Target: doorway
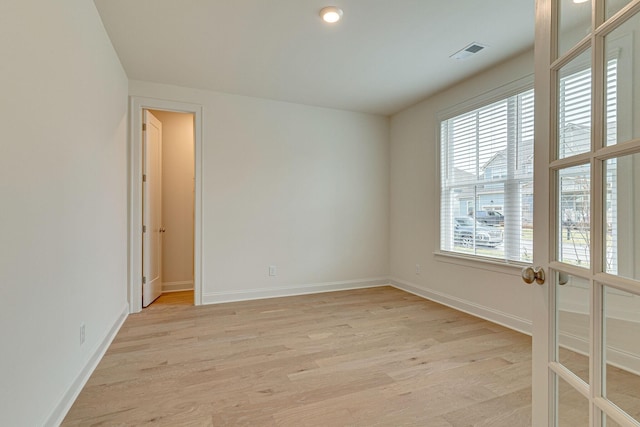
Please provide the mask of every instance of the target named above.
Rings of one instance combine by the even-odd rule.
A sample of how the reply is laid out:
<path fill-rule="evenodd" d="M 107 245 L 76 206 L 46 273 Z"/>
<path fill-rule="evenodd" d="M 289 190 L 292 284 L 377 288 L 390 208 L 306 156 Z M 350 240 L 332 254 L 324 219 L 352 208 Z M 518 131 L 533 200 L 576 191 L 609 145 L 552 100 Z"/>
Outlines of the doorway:
<path fill-rule="evenodd" d="M 129 217 L 129 266 L 128 289 L 130 313 L 141 312 L 143 305 L 143 289 L 145 280 L 145 231 L 156 232 L 162 254 L 160 258 L 161 293 L 183 292 L 189 289 L 193 294 L 192 301 L 194 305 L 201 305 L 201 185 L 202 107 L 197 105 L 146 98 L 131 97 L 129 164 L 130 168 Z M 146 114 L 153 115 L 162 125 L 163 137 L 162 152 L 162 199 L 160 211 L 161 220 L 157 230 L 150 229 L 144 221 L 148 221 L 144 206 L 145 182 L 144 118 Z M 146 248 L 147 254 L 153 252 Z"/>
<path fill-rule="evenodd" d="M 150 109 L 145 109 L 143 131 L 143 303 L 143 307 L 147 307 L 161 295 L 178 292 L 193 295 L 194 283 L 194 164 L 194 114 L 190 113 Z"/>

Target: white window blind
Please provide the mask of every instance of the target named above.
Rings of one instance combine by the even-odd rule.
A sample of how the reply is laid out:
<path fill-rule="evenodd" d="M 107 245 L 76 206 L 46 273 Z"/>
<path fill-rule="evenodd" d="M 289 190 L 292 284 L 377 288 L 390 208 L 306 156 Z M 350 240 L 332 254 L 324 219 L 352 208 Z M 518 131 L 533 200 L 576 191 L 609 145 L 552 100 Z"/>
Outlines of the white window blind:
<path fill-rule="evenodd" d="M 561 77 L 559 83 L 559 119 L 558 123 L 559 147 L 559 159 L 590 151 L 591 147 L 591 91 L 592 79 L 590 67 L 580 71 L 571 73 L 565 77 Z M 615 144 L 616 139 L 617 95 L 617 71 L 618 63 L 617 59 L 612 59 L 607 62 L 606 103 L 606 145 Z"/>
<path fill-rule="evenodd" d="M 617 85 L 618 79 L 618 60 L 616 59 L 608 60 L 607 69 L 606 106 L 606 146 L 616 144 L 618 138 L 617 119 L 618 89 Z"/>
<path fill-rule="evenodd" d="M 591 225 L 590 211 L 591 199 L 590 170 L 586 164 L 581 167 L 571 167 L 561 171 L 561 180 L 558 219 L 560 226 L 558 240 L 558 258 L 563 262 L 583 266 L 590 266 L 591 256 L 588 244 Z M 590 67 L 568 73 L 559 79 L 559 91 L 558 154 L 560 159 L 591 151 L 591 129 L 592 75 Z M 607 61 L 605 103 L 605 145 L 615 144 L 617 140 L 618 124 L 618 94 L 617 90 L 618 72 L 618 58 Z M 607 267 L 612 271 L 616 271 L 615 236 L 611 235 L 607 240 L 608 250 L 606 257 Z M 607 178 L 613 189 L 617 165 L 616 159 L 607 162 Z M 606 200 L 608 212 L 617 210 L 617 200 L 611 189 L 606 188 Z M 608 224 L 609 228 L 617 224 Z"/>
<path fill-rule="evenodd" d="M 559 87 L 559 109 L 558 113 L 559 159 L 590 151 L 591 147 L 590 131 L 591 125 L 591 69 L 586 69 L 560 78 Z"/>
<path fill-rule="evenodd" d="M 533 179 L 533 110 L 534 104 L 533 89 L 521 93 L 441 122 L 441 251 L 451 252 L 516 261 L 530 261 L 532 257 Z"/>

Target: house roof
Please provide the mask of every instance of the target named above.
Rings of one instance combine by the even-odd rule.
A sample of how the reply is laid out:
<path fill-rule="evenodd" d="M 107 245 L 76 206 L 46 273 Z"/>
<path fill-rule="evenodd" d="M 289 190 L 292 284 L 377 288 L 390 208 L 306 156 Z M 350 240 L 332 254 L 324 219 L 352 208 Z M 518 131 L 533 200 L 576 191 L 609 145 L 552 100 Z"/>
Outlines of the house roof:
<path fill-rule="evenodd" d="M 506 149 L 496 152 L 481 168 L 481 170 L 485 170 L 499 161 L 503 164 L 506 164 Z"/>

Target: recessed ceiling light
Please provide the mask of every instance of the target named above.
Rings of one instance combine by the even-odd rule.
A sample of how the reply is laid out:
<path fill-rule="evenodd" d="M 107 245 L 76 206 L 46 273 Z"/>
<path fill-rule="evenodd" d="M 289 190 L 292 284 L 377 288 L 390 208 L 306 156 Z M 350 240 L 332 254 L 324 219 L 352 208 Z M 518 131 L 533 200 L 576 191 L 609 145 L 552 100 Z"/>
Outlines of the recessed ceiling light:
<path fill-rule="evenodd" d="M 573 3 L 577 4 L 584 3 L 590 0 L 573 0 Z"/>
<path fill-rule="evenodd" d="M 328 23 L 334 23 L 338 22 L 341 18 L 343 14 L 342 10 L 338 8 L 333 6 L 323 8 L 320 12 L 320 15 L 323 20 Z"/>

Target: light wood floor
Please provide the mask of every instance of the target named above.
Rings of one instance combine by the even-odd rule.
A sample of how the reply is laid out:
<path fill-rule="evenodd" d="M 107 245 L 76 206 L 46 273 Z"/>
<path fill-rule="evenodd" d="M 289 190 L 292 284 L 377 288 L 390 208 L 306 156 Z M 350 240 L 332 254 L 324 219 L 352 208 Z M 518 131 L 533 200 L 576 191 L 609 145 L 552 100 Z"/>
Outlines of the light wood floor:
<path fill-rule="evenodd" d="M 634 374 L 611 365 L 607 365 L 605 380 L 606 398 L 628 413 L 631 417 L 640 422 L 640 376 Z M 582 395 L 563 380 L 560 380 L 558 386 L 558 416 L 560 425 L 580 427 L 589 424 L 588 402 Z M 576 352 L 561 348 L 558 361 L 586 382 L 589 382 L 589 358 Z M 619 425 L 609 420 L 606 427 L 613 427 Z"/>
<path fill-rule="evenodd" d="M 129 317 L 65 419 L 63 425 L 268 426 L 493 426 L 531 426 L 531 341 L 529 337 L 389 287 L 195 307 L 192 294 L 169 294 L 142 312 Z"/>
<path fill-rule="evenodd" d="M 147 308 L 150 310 L 158 310 L 165 306 L 194 306 L 194 291 L 180 291 L 176 292 L 167 293 L 163 294 L 154 301 L 150 307 Z"/>

